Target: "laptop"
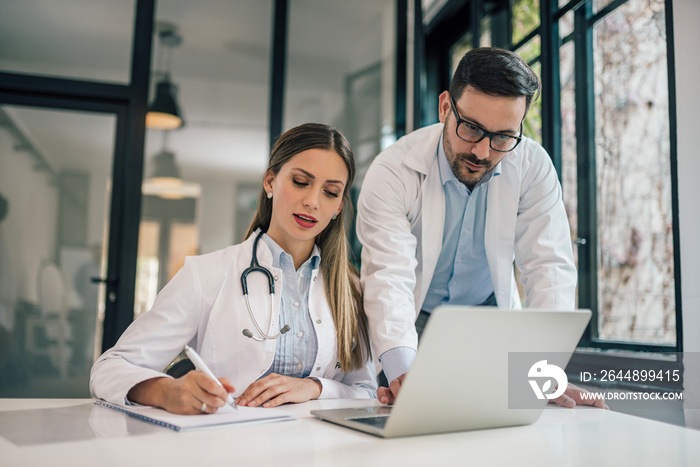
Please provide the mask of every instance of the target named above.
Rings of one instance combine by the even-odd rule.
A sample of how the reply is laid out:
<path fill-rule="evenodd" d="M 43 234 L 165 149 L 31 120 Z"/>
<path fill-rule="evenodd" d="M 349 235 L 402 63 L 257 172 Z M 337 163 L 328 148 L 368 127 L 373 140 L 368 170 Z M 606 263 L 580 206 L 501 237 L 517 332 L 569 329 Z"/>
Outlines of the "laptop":
<path fill-rule="evenodd" d="M 562 311 L 538 309 L 506 310 L 488 307 L 443 306 L 435 309 L 423 333 L 414 363 L 403 382 L 401 390 L 393 406 L 381 406 L 347 409 L 312 410 L 311 414 L 322 420 L 385 438 L 513 426 L 531 424 L 538 419 L 549 400 L 536 398 L 527 375 L 529 366 L 518 373 L 520 381 L 517 392 L 528 396 L 529 408 L 509 407 L 513 403 L 509 396 L 509 360 L 514 356 L 531 358 L 541 363 L 540 357 L 549 360 L 547 364 L 565 368 L 591 316 L 590 310 Z"/>

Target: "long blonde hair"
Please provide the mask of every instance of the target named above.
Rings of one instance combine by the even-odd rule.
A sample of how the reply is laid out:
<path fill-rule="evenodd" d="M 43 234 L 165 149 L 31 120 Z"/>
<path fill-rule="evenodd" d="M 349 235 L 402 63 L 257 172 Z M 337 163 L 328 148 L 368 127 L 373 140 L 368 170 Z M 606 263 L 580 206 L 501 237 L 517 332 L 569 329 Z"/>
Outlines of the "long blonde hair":
<path fill-rule="evenodd" d="M 349 260 L 349 247 L 346 236 L 345 217 L 352 214 L 352 204 L 348 194 L 355 175 L 355 166 L 353 153 L 349 143 L 342 133 L 331 126 L 315 123 L 307 123 L 291 129 L 279 137 L 272 151 L 267 171 L 277 175 L 284 164 L 297 154 L 310 149 L 322 149 L 332 151 L 342 158 L 348 170 L 348 178 L 343 195 L 343 208 L 339 215 L 317 236 L 315 241 L 321 252 L 320 270 L 323 277 L 326 296 L 335 323 L 339 360 L 342 371 L 348 371 L 361 368 L 366 360 L 371 358 L 371 350 L 359 282 L 359 273 Z M 266 191 L 262 188 L 259 198 L 257 211 L 246 235 L 247 239 L 258 227 L 265 232 L 269 228 L 272 214 L 272 200 L 267 197 Z"/>

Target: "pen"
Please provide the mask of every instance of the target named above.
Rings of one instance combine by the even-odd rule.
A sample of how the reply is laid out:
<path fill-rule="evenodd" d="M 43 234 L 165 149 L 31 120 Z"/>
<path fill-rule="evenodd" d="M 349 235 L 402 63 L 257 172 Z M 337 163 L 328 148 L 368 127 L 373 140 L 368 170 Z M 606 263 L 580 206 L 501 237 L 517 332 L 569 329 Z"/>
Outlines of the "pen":
<path fill-rule="evenodd" d="M 187 345 L 185 345 L 184 351 L 188 357 L 192 362 L 197 370 L 201 371 L 215 381 L 219 386 L 223 387 L 222 383 L 218 379 L 206 365 L 199 355 L 196 352 L 196 351 Z M 229 392 L 228 396 L 227 403 L 237 410 L 237 406 L 231 394 Z"/>

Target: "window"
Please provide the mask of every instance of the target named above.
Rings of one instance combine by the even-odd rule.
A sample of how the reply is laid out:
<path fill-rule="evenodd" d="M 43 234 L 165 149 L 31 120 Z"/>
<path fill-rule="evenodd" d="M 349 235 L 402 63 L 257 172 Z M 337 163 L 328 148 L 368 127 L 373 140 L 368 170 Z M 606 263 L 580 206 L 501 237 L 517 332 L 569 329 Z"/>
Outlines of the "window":
<path fill-rule="evenodd" d="M 531 103 L 530 108 L 526 116 L 523 126 L 523 134 L 528 137 L 542 143 L 542 99 L 537 99 Z M 541 80 L 540 47 L 540 37 L 536 36 L 522 47 L 515 52 L 525 59 L 537 75 Z"/>
<path fill-rule="evenodd" d="M 593 27 L 593 40 L 595 119 L 595 153 L 598 230 L 598 271 L 597 328 L 598 338 L 606 341 L 617 340 L 676 346 L 675 313 L 673 223 L 671 204 L 672 175 L 671 170 L 669 106 L 664 7 L 663 1 L 645 1 L 631 0 L 598 20 Z"/>
<path fill-rule="evenodd" d="M 512 42 L 516 44 L 523 40 L 527 36 L 538 28 L 540 23 L 539 4 L 539 0 L 511 0 L 512 16 L 511 24 L 512 32 Z"/>
<path fill-rule="evenodd" d="M 538 74 L 545 65 L 559 74 L 542 78 L 559 80 L 559 86 L 548 91 L 544 85 L 542 98 L 532 107 L 525 123 L 525 135 L 542 140 L 542 127 L 561 132 L 548 149 L 560 173 L 579 272 L 578 306 L 593 310 L 594 318 L 582 341 L 585 346 L 634 350 L 677 350 L 676 307 L 676 283 L 672 197 L 674 175 L 671 170 L 669 105 L 668 68 L 664 0 L 615 2 L 596 0 L 592 4 L 561 0 L 549 18 L 541 18 L 539 2 L 535 0 L 512 0 L 512 43 L 510 47 L 524 58 Z M 549 121 L 543 121 L 542 108 L 550 99 L 557 99 L 561 110 Z M 550 27 L 556 38 L 551 45 L 540 42 L 545 27 Z M 559 50 L 552 49 L 548 64 L 542 63 L 542 48 L 557 45 Z"/>
<path fill-rule="evenodd" d="M 460 33 L 440 37 L 443 43 L 435 44 L 440 28 L 457 24 L 453 19 L 427 25 L 427 54 L 447 54 L 451 72 L 459 56 L 472 47 L 475 36 L 481 38 L 479 45 L 505 46 L 522 56 L 543 80 L 543 96 L 533 104 L 523 126 L 525 135 L 541 142 L 549 152 L 562 181 L 564 201 L 571 227 L 574 254 L 579 270 L 578 307 L 592 309 L 594 317 L 582 340 L 582 346 L 604 349 L 655 351 L 680 351 L 677 326 L 679 278 L 677 272 L 678 252 L 673 250 L 677 226 L 673 206 L 675 155 L 671 151 L 669 108 L 675 96 L 669 93 L 667 45 L 666 0 L 593 0 L 584 3 L 577 0 L 547 0 L 553 11 L 541 8 L 541 0 L 512 0 L 505 10 L 499 2 L 473 1 L 459 11 L 462 26 Z M 428 82 L 449 83 L 450 76 L 444 70 L 441 78 L 428 78 Z M 438 86 L 427 89 L 437 97 Z M 509 17 L 501 19 L 504 10 Z M 431 114 L 426 123 L 434 121 Z"/>

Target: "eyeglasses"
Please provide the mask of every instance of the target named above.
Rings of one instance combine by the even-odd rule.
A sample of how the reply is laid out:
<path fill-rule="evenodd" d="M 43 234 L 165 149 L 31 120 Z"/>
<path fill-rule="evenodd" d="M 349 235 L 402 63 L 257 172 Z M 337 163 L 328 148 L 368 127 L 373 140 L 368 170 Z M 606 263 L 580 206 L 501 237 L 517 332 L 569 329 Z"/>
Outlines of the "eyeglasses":
<path fill-rule="evenodd" d="M 450 94 L 450 99 L 451 107 L 457 121 L 456 129 L 456 133 L 459 138 L 467 142 L 474 143 L 478 143 L 488 136 L 490 143 L 490 148 L 498 152 L 509 152 L 515 149 L 522 139 L 523 123 L 520 124 L 520 135 L 514 136 L 490 132 L 473 123 L 461 118 L 457 111 L 453 97 Z"/>

